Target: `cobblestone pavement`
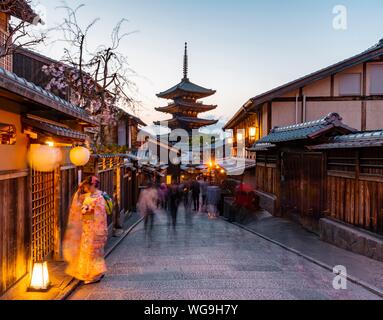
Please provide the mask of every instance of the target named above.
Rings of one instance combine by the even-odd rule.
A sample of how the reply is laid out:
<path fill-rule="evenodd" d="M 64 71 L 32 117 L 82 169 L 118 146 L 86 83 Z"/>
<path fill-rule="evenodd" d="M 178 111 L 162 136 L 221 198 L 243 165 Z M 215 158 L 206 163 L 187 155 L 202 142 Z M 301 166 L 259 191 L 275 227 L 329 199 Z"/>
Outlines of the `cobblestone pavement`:
<path fill-rule="evenodd" d="M 142 224 L 133 231 L 109 257 L 107 261 L 109 270 L 102 283 L 80 287 L 70 299 L 79 300 L 161 300 L 186 299 L 196 300 L 225 299 L 249 300 L 266 299 L 282 299 L 286 300 L 305 299 L 325 300 L 350 299 L 380 299 L 363 288 L 352 283 L 348 283 L 348 289 L 340 291 L 333 289 L 332 283 L 335 275 L 328 271 L 300 257 L 233 225 L 221 220 L 209 220 L 205 215 L 186 215 L 180 211 L 179 223 L 175 232 L 169 227 L 165 214 L 157 214 L 155 227 L 150 235 L 146 235 Z"/>

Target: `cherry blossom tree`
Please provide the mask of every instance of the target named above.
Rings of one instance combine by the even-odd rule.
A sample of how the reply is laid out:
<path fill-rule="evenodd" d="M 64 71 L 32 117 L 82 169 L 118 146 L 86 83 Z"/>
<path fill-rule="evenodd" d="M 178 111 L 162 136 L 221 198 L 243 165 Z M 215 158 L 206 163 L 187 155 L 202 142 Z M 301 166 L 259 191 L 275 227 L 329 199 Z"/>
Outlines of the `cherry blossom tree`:
<path fill-rule="evenodd" d="M 64 42 L 64 55 L 61 61 L 44 67 L 43 70 L 51 79 L 46 88 L 55 93 L 66 97 L 73 103 L 87 110 L 100 122 L 100 134 L 97 142 L 103 144 L 107 141 L 108 127 L 118 121 L 122 110 L 135 112 L 136 102 L 132 97 L 136 89 L 135 84 L 129 79 L 135 73 L 130 68 L 126 56 L 119 52 L 121 41 L 131 33 L 122 33 L 123 26 L 128 21 L 124 18 L 118 22 L 111 33 L 111 43 L 107 45 L 99 45 L 93 50 L 89 50 L 87 41 L 90 32 L 100 19 L 95 19 L 84 27 L 79 24 L 78 11 L 85 6 L 81 5 L 73 9 L 64 4 L 61 8 L 66 11 L 66 16 L 63 22 L 56 28 L 63 37 L 57 41 Z"/>

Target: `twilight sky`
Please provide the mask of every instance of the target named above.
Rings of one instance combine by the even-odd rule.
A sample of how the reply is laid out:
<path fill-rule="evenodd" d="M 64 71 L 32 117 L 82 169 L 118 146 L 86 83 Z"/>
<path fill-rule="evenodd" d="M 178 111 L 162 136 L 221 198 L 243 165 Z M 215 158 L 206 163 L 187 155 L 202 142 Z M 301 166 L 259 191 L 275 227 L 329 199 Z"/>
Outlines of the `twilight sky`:
<path fill-rule="evenodd" d="M 138 74 L 134 80 L 138 84 L 139 92 L 136 98 L 141 101 L 143 106 L 139 115 L 148 123 L 157 120 L 165 120 L 167 116 L 154 111 L 154 107 L 166 105 L 168 101 L 162 101 L 154 95 L 178 83 L 182 77 L 182 62 L 184 42 L 189 42 L 189 78 L 197 84 L 217 90 L 217 94 L 204 102 L 220 105 L 218 109 L 202 116 L 213 116 L 224 121 L 228 120 L 249 98 L 281 84 L 351 56 L 368 48 L 383 38 L 383 21 L 381 17 L 383 2 L 379 0 L 241 0 L 101 0 L 67 0 L 67 4 L 74 7 L 80 4 L 86 4 L 80 16 L 85 25 L 96 17 L 101 18 L 91 35 L 91 46 L 108 41 L 110 33 L 116 22 L 122 18 L 126 18 L 131 22 L 126 26 L 125 31 L 138 31 L 124 40 L 122 51 L 128 56 L 131 68 Z M 64 11 L 56 9 L 62 2 L 58 0 L 36 0 L 45 11 L 47 26 L 52 27 L 63 18 Z M 344 5 L 348 11 L 348 23 L 347 30 L 334 30 L 333 25 L 334 14 L 332 9 L 337 5 Z M 42 53 L 60 59 L 62 54 L 60 43 L 41 48 Z"/>

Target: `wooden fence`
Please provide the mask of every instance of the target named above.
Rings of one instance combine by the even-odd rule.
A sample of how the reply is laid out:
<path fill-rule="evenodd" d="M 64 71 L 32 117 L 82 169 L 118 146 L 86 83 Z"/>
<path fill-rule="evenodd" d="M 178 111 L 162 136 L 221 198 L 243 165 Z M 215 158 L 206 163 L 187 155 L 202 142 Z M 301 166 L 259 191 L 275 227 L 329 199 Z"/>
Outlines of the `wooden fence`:
<path fill-rule="evenodd" d="M 383 234 L 383 153 L 380 147 L 379 149 L 354 150 L 346 151 L 339 150 L 328 152 L 327 158 L 326 205 L 325 213 L 328 217 L 354 225 L 372 232 Z"/>

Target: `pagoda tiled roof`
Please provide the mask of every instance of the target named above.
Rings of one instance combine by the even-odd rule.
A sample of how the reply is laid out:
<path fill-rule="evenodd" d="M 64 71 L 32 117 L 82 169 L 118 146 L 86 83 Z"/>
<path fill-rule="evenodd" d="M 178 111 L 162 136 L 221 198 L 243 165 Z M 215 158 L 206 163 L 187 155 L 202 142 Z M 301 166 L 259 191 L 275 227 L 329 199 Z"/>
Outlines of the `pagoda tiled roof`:
<path fill-rule="evenodd" d="M 159 124 L 163 123 L 163 122 L 167 122 L 169 127 L 172 128 L 182 128 L 184 124 L 187 124 L 189 128 L 194 128 L 192 127 L 199 128 L 204 126 L 208 126 L 216 124 L 219 120 L 211 120 L 198 118 L 194 117 L 189 117 L 177 116 L 172 119 L 161 122 L 155 122 L 155 124 Z"/>
<path fill-rule="evenodd" d="M 174 113 L 180 110 L 194 111 L 199 113 L 202 112 L 207 112 L 215 109 L 218 107 L 215 105 L 206 105 L 202 103 L 192 101 L 192 102 L 187 101 L 183 100 L 178 100 L 180 101 L 176 101 L 173 103 L 168 105 L 168 106 L 156 108 L 157 111 L 167 113 Z"/>
<path fill-rule="evenodd" d="M 202 98 L 210 96 L 216 93 L 216 91 L 202 87 L 191 82 L 187 79 L 183 79 L 180 83 L 173 87 L 165 91 L 158 94 L 156 95 L 160 98 L 169 99 L 175 99 L 182 96 L 189 95 L 198 98 Z"/>

